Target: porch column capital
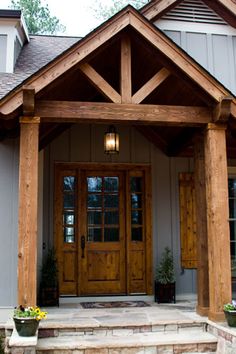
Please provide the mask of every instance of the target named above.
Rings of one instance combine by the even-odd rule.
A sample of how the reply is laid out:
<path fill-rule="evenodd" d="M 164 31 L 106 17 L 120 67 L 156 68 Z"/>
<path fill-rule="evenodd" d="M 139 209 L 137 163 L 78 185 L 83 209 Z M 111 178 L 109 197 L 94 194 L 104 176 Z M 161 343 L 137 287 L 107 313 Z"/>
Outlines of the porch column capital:
<path fill-rule="evenodd" d="M 30 124 L 28 123 L 35 124 L 40 124 L 40 117 L 34 116 L 33 117 L 29 116 L 21 116 L 19 119 L 20 124 Z"/>
<path fill-rule="evenodd" d="M 228 125 L 224 124 L 208 123 L 206 127 L 206 130 L 227 130 L 227 126 Z"/>

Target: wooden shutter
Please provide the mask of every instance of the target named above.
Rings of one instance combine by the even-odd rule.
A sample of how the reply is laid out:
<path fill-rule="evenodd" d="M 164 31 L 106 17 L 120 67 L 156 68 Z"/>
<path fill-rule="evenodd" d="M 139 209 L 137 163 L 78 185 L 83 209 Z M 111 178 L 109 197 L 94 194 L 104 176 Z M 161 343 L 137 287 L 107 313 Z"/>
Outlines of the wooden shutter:
<path fill-rule="evenodd" d="M 179 178 L 179 187 L 180 209 L 180 226 L 181 248 L 181 266 L 188 269 L 197 268 L 197 255 L 196 232 L 196 214 L 195 197 L 194 178 L 192 173 L 180 173 Z"/>

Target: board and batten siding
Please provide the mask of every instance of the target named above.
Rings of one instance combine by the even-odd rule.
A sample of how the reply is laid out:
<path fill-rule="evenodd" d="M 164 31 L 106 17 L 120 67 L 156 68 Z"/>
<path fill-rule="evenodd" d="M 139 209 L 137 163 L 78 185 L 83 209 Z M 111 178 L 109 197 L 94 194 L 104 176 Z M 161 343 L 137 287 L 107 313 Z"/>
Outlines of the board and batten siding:
<path fill-rule="evenodd" d="M 181 252 L 180 248 L 179 223 L 179 197 L 178 176 L 180 172 L 192 170 L 193 166 L 192 160 L 185 158 L 170 158 L 166 156 L 143 137 L 136 129 L 126 126 L 116 126 L 120 136 L 120 153 L 116 156 L 109 156 L 103 153 L 103 136 L 108 127 L 103 125 L 74 125 L 51 143 L 45 150 L 44 167 L 44 224 L 43 228 L 45 251 L 53 244 L 53 204 L 54 182 L 54 163 L 59 161 L 66 162 L 87 162 L 150 163 L 152 168 L 152 185 L 153 195 L 152 199 L 153 207 L 153 261 L 154 271 L 158 262 L 165 247 L 168 246 L 173 250 L 174 255 L 177 283 L 177 298 L 186 298 L 196 293 L 196 270 L 181 270 L 180 256 Z"/>
<path fill-rule="evenodd" d="M 14 140 L 7 140 L 0 143 L 0 226 L 0 275 L 0 307 L 16 306 L 17 302 L 17 256 L 18 252 L 17 247 L 18 211 L 18 170 L 19 172 L 18 164 L 19 150 L 18 141 Z"/>
<path fill-rule="evenodd" d="M 236 96 L 236 35 L 209 33 L 197 33 L 192 31 L 170 30 L 165 30 L 164 24 L 161 24 L 162 29 L 167 36 L 169 37 L 178 45 L 183 49 L 208 71 L 228 89 Z M 159 22 L 157 21 L 155 26 L 159 27 Z"/>

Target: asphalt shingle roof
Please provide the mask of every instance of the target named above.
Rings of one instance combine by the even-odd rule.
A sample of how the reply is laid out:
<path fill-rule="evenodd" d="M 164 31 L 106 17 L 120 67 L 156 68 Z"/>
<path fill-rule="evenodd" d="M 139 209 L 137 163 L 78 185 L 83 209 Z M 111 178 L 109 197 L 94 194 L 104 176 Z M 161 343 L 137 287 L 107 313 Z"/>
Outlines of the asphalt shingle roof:
<path fill-rule="evenodd" d="M 25 45 L 22 49 L 16 64 L 14 73 L 0 73 L 0 99 L 1 99 L 16 87 L 21 84 L 32 75 L 42 68 L 73 45 L 81 39 L 77 37 L 62 37 L 52 36 L 30 35 L 30 42 Z"/>

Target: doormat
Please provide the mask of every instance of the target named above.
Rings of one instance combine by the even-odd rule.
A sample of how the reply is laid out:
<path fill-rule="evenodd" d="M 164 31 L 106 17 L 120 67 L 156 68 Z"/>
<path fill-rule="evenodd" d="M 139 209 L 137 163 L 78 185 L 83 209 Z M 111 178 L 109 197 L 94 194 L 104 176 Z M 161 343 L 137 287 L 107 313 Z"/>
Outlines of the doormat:
<path fill-rule="evenodd" d="M 81 306 L 86 309 L 90 309 L 107 308 L 115 308 L 134 307 L 148 307 L 151 305 L 143 301 L 115 301 L 113 302 L 84 302 L 80 303 Z"/>

